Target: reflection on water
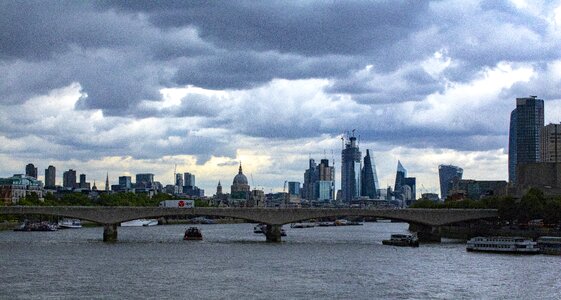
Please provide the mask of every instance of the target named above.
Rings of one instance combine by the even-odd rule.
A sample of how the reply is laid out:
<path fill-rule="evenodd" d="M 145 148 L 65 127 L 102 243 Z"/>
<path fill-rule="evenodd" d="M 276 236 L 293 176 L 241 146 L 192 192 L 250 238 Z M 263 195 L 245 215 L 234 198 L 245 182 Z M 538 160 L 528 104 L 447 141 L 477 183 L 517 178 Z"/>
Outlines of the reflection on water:
<path fill-rule="evenodd" d="M 204 236 L 204 241 L 182 241 L 185 225 L 118 228 L 118 243 L 102 243 L 102 228 L 86 228 L 53 232 L 0 232 L 0 299 L 23 298 L 197 298 L 273 298 L 356 298 L 361 299 L 384 298 L 555 298 L 561 287 L 561 282 L 558 278 L 558 268 L 561 258 L 554 256 L 519 256 L 477 253 L 467 253 L 463 242 L 450 241 L 440 244 L 423 244 L 418 248 L 383 246 L 381 241 L 393 233 L 407 232 L 407 223 L 367 223 L 363 226 L 296 228 L 285 226 L 288 236 L 279 244 L 266 243 L 264 235 L 253 233 L 253 224 L 200 225 Z"/>

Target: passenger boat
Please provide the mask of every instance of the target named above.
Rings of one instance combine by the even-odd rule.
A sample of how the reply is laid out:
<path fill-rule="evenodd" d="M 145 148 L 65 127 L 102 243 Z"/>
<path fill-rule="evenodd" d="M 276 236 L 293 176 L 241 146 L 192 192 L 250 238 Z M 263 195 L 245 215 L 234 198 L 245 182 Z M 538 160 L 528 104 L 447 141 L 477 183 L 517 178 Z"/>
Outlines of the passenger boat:
<path fill-rule="evenodd" d="M 549 236 L 542 236 L 537 239 L 537 245 L 540 250 L 540 253 L 547 254 L 561 255 L 561 237 Z"/>
<path fill-rule="evenodd" d="M 21 225 L 14 229 L 14 231 L 56 231 L 58 230 L 58 226 L 54 224 L 52 224 L 48 222 L 32 222 L 24 221 Z"/>
<path fill-rule="evenodd" d="M 333 222 L 321 222 L 317 225 L 320 227 L 336 226 L 335 225 L 335 223 Z"/>
<path fill-rule="evenodd" d="M 197 227 L 190 227 L 185 231 L 183 240 L 202 240 L 203 238 L 202 234 L 199 228 Z"/>
<path fill-rule="evenodd" d="M 504 237 L 498 236 L 496 237 L 474 237 L 467 242 L 466 249 L 468 251 L 490 252 L 501 253 L 533 254 L 537 254 L 541 250 L 537 247 L 537 243 L 529 239 L 521 237 Z"/>
<path fill-rule="evenodd" d="M 58 222 L 58 227 L 64 229 L 75 229 L 82 228 L 81 221 L 78 219 L 63 219 Z"/>
<path fill-rule="evenodd" d="M 133 220 L 121 223 L 120 226 L 125 227 L 134 227 L 149 226 L 153 226 L 158 225 L 158 220 L 156 219 L 135 219 L 137 220 Z"/>
<path fill-rule="evenodd" d="M 384 245 L 403 246 L 406 247 L 417 247 L 419 246 L 419 242 L 417 236 L 413 234 L 392 234 L 389 240 L 383 240 L 382 243 Z"/>

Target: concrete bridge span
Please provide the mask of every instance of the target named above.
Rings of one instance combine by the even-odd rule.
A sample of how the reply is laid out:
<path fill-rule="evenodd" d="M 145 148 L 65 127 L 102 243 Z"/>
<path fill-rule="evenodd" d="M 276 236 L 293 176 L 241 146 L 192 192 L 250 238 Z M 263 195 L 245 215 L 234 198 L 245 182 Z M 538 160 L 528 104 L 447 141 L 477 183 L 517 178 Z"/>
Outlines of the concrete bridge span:
<path fill-rule="evenodd" d="M 0 208 L 0 215 L 45 215 L 74 218 L 96 222 L 105 226 L 104 235 L 104 241 L 117 240 L 117 224 L 134 219 L 163 217 L 170 216 L 209 216 L 237 218 L 270 225 L 267 235 L 267 240 L 280 241 L 280 225 L 312 219 L 343 216 L 374 217 L 398 220 L 431 228 L 454 223 L 481 219 L 494 218 L 498 216 L 497 210 L 493 209 L 388 209 L 334 208 L 188 208 L 136 207 L 104 207 L 56 206 L 9 206 Z"/>

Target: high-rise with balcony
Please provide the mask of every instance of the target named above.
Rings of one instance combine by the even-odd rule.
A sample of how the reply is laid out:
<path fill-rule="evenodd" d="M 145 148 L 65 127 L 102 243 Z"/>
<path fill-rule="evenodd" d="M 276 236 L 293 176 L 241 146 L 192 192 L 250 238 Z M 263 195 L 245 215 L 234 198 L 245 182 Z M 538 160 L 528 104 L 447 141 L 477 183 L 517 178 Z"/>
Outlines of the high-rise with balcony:
<path fill-rule="evenodd" d="M 439 165 L 438 170 L 439 168 L 439 175 L 440 191 L 441 199 L 445 200 L 447 198 L 449 189 L 450 189 L 451 185 L 454 180 L 461 180 L 463 175 L 463 169 L 459 167 L 451 165 Z"/>
<path fill-rule="evenodd" d="M 541 162 L 541 131 L 544 126 L 544 101 L 536 96 L 532 96 L 525 98 L 516 98 L 516 108 L 511 114 L 511 122 L 509 136 L 509 181 L 516 184 L 516 169 L 518 164 L 538 162 Z"/>

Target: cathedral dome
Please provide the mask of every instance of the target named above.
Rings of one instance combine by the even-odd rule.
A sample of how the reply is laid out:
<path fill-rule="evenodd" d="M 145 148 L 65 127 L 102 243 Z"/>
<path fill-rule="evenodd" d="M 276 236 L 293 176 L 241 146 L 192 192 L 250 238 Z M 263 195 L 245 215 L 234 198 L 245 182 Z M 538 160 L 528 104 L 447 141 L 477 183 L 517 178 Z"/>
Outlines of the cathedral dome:
<path fill-rule="evenodd" d="M 240 163 L 239 172 L 234 178 L 233 181 L 233 185 L 247 185 L 248 183 L 247 177 L 243 174 L 241 165 Z"/>

